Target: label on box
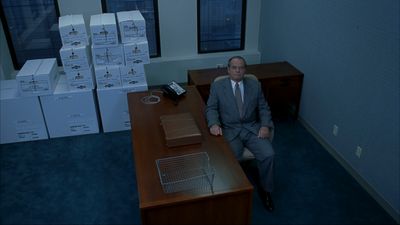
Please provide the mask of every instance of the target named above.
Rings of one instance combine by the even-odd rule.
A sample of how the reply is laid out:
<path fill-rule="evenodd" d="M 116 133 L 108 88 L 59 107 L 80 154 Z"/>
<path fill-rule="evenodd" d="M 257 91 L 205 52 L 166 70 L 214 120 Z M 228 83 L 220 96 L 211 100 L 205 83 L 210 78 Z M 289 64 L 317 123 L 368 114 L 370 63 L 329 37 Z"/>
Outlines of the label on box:
<path fill-rule="evenodd" d="M 25 141 L 41 139 L 38 131 L 41 129 L 38 126 L 31 121 L 27 120 L 18 120 L 20 121 L 16 121 L 16 135 L 18 140 L 21 141 Z"/>
<path fill-rule="evenodd" d="M 116 25 L 112 26 L 112 25 L 107 26 L 105 25 L 100 25 L 91 28 L 92 34 L 92 41 L 94 45 L 117 45 L 118 43 L 118 38 L 117 34 Z"/>
<path fill-rule="evenodd" d="M 74 98 L 70 95 L 63 95 L 59 96 L 56 96 L 54 99 L 57 101 L 61 101 L 70 99 Z"/>
<path fill-rule="evenodd" d="M 25 141 L 36 140 L 40 139 L 40 137 L 38 133 L 36 131 L 32 130 L 33 131 L 25 131 L 17 132 L 17 137 L 18 141 Z"/>
<path fill-rule="evenodd" d="M 105 66 L 103 67 L 99 67 L 95 68 L 96 81 L 98 89 L 99 88 L 103 88 L 120 87 L 122 86 L 121 81 L 121 77 L 120 73 L 119 66 Z"/>
<path fill-rule="evenodd" d="M 122 28 L 122 33 L 123 33 L 125 38 L 128 39 L 132 40 L 134 38 L 142 38 L 146 37 L 146 32 L 144 24 L 140 23 L 137 26 L 136 23 L 133 21 L 124 21 L 126 22 L 121 22 Z"/>
<path fill-rule="evenodd" d="M 134 10 L 132 11 L 125 11 L 117 12 L 118 23 L 120 30 L 120 34 L 122 43 L 136 42 L 140 40 L 141 39 L 146 39 L 146 25 L 144 17 L 142 15 L 139 10 Z"/>
<path fill-rule="evenodd" d="M 129 86 L 142 85 L 146 85 L 146 79 L 144 71 L 144 66 L 141 64 L 135 64 L 137 65 L 129 66 L 122 66 L 120 67 L 121 73 L 121 81 L 123 86 Z"/>
<path fill-rule="evenodd" d="M 95 88 L 94 84 L 92 80 L 86 80 L 84 81 L 69 81 L 69 88 L 71 91 L 74 90 L 91 90 Z"/>
<path fill-rule="evenodd" d="M 115 47 L 92 47 L 93 61 L 97 66 L 106 65 L 123 65 L 124 63 L 124 58 L 122 46 L 117 46 Z"/>
<path fill-rule="evenodd" d="M 95 88 L 94 82 L 93 79 L 92 69 L 87 69 L 89 70 L 81 70 L 72 72 L 68 72 L 66 73 L 68 86 L 70 90 L 90 90 Z"/>
<path fill-rule="evenodd" d="M 21 80 L 19 81 L 21 90 L 22 93 L 29 92 L 29 93 L 36 92 L 48 91 L 50 88 L 49 82 L 46 80 L 37 80 L 33 79 L 29 81 L 23 80 Z"/>
<path fill-rule="evenodd" d="M 76 135 L 88 133 L 92 132 L 93 130 L 90 126 L 90 125 L 84 122 L 77 122 L 73 121 L 75 122 L 69 122 L 69 125 L 68 125 L 70 129 L 69 129 L 72 135 Z"/>
<path fill-rule="evenodd" d="M 108 45 L 117 44 L 117 39 L 116 41 L 115 35 L 108 35 L 108 31 L 105 30 L 98 33 L 93 33 L 93 37 L 94 39 L 93 43 L 95 43 L 97 45 Z"/>
<path fill-rule="evenodd" d="M 85 32 L 84 34 L 80 33 L 73 28 L 72 26 L 71 29 L 71 30 L 61 34 L 62 35 L 61 38 L 63 46 L 67 46 L 74 47 L 87 45 L 89 44 L 87 35 Z"/>
<path fill-rule="evenodd" d="M 141 64 L 146 64 L 150 63 L 150 60 L 148 47 L 148 43 L 146 40 L 145 42 L 124 44 L 124 50 L 126 65 Z"/>
<path fill-rule="evenodd" d="M 72 135 L 76 135 L 90 133 L 91 133 L 98 128 L 93 126 L 92 125 L 96 123 L 96 120 L 87 118 L 86 116 L 81 113 L 76 113 L 78 114 L 73 114 L 66 116 L 70 119 L 69 120 L 67 123 L 69 128 L 69 130 Z"/>
<path fill-rule="evenodd" d="M 69 71 L 86 70 L 90 68 L 90 64 L 91 64 L 89 52 L 87 46 L 81 46 L 83 47 L 74 48 L 62 47 L 60 50 L 60 54 L 63 66 L 65 71 Z"/>
<path fill-rule="evenodd" d="M 78 46 L 87 45 L 89 44 L 85 25 L 83 17 L 83 15 L 67 15 L 59 17 L 59 31 L 61 39 L 63 46 Z"/>

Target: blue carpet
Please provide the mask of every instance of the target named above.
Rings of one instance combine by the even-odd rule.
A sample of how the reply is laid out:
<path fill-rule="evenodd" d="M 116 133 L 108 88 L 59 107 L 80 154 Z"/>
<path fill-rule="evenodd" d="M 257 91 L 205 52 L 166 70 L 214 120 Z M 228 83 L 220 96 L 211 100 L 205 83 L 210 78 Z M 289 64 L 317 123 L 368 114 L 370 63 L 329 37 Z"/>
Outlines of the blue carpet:
<path fill-rule="evenodd" d="M 105 133 L 30 142 L 0 145 L 0 224 L 140 224 L 140 218 L 134 166 L 131 149 L 130 131 Z M 276 151 L 275 164 L 275 190 L 273 194 L 276 210 L 271 213 L 264 209 L 256 191 L 254 192 L 252 220 L 252 224 L 395 224 L 395 222 L 329 154 L 297 121 L 276 122 L 276 130 L 273 145 Z M 253 162 L 244 168 L 251 182 L 257 187 L 257 173 Z"/>
<path fill-rule="evenodd" d="M 89 135 L 52 139 L 51 140 L 1 145 L 1 191 L 0 216 L 2 224 L 119 224 L 140 223 L 135 175 L 131 149 L 130 131 L 103 134 Z"/>

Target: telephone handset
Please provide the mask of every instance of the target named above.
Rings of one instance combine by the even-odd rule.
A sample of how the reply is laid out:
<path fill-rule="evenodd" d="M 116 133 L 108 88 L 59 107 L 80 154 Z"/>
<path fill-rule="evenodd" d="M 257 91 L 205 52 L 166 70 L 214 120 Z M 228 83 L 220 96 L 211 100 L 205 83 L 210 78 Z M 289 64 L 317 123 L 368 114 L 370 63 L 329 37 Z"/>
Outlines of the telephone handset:
<path fill-rule="evenodd" d="M 180 97 L 184 95 L 186 92 L 186 90 L 179 85 L 179 84 L 174 81 L 172 81 L 166 85 L 164 85 L 162 86 L 162 90 L 165 96 L 169 97 L 174 100 L 176 100 Z"/>

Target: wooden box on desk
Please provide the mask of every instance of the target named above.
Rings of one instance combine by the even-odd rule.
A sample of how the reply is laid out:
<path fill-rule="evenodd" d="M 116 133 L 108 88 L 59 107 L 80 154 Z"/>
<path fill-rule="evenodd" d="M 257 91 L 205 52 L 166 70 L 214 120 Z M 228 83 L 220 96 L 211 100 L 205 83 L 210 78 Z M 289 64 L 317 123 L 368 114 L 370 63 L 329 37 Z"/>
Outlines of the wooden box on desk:
<path fill-rule="evenodd" d="M 194 119 L 190 113 L 177 113 L 179 114 L 164 115 L 160 116 L 161 124 L 163 127 L 165 135 L 166 144 L 168 147 L 172 147 L 192 144 L 201 143 L 202 139 L 201 133 Z"/>

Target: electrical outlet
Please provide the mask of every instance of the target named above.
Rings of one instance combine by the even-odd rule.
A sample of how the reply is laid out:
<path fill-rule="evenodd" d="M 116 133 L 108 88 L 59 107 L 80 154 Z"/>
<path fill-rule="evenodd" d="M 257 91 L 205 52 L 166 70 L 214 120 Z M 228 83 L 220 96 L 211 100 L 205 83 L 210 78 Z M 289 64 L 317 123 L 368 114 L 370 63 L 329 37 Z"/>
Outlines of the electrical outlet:
<path fill-rule="evenodd" d="M 224 64 L 216 64 L 217 69 L 218 68 L 220 68 L 224 67 Z"/>
<path fill-rule="evenodd" d="M 339 131 L 339 127 L 337 125 L 333 125 L 333 129 L 332 132 L 334 136 L 337 136 Z"/>
<path fill-rule="evenodd" d="M 360 158 L 362 154 L 362 148 L 359 146 L 357 146 L 355 153 L 358 158 Z"/>

